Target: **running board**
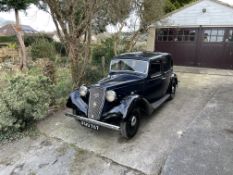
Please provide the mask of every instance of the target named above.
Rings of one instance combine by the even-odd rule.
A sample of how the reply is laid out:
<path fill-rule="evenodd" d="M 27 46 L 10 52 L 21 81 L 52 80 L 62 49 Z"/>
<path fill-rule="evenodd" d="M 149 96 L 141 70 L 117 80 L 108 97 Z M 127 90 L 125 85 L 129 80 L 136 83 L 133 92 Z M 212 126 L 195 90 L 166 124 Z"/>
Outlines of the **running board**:
<path fill-rule="evenodd" d="M 169 94 L 165 95 L 165 96 L 161 98 L 157 101 L 156 102 L 151 104 L 151 106 L 154 108 L 152 109 L 156 109 L 160 106 L 166 101 L 169 99 L 170 95 L 171 94 Z"/>

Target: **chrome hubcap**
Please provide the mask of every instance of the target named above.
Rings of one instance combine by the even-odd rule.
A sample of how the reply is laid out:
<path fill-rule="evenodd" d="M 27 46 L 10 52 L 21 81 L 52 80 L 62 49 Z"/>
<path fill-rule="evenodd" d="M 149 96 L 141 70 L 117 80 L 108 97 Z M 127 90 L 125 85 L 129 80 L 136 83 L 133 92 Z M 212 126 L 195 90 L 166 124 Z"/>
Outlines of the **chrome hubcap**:
<path fill-rule="evenodd" d="M 175 88 L 176 87 L 172 86 L 172 94 L 176 93 L 175 92 Z"/>
<path fill-rule="evenodd" d="M 131 126 L 135 126 L 135 125 L 137 121 L 137 119 L 134 115 L 131 120 Z"/>

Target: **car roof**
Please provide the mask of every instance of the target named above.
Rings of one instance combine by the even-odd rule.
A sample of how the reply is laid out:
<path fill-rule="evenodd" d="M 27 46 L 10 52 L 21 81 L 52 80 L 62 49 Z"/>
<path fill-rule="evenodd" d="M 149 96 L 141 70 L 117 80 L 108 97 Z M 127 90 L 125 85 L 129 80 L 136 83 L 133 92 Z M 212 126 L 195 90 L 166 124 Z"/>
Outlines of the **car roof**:
<path fill-rule="evenodd" d="M 170 55 L 169 53 L 157 52 L 131 52 L 129 53 L 124 53 L 117 56 L 113 57 L 113 59 L 134 59 L 147 61 L 159 59 L 163 57 L 163 56 Z"/>

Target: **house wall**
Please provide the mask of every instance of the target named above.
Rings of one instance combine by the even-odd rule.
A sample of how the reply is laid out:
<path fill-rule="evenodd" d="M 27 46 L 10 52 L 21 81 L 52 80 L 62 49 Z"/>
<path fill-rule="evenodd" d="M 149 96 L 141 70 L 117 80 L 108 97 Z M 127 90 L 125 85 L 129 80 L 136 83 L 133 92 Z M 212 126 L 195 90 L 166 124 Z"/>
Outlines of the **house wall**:
<path fill-rule="evenodd" d="M 233 8 L 211 0 L 203 0 L 200 2 L 198 2 L 194 4 L 184 8 L 185 9 L 178 10 L 174 12 L 167 17 L 164 17 L 166 18 L 160 20 L 156 25 L 163 26 L 198 26 L 202 25 L 221 26 L 225 25 L 223 26 L 233 25 Z M 203 12 L 203 9 L 206 9 L 206 12 Z"/>
<path fill-rule="evenodd" d="M 147 46 L 146 50 L 149 51 L 154 51 L 155 47 L 155 42 L 156 34 L 155 27 L 150 27 L 148 31 Z"/>

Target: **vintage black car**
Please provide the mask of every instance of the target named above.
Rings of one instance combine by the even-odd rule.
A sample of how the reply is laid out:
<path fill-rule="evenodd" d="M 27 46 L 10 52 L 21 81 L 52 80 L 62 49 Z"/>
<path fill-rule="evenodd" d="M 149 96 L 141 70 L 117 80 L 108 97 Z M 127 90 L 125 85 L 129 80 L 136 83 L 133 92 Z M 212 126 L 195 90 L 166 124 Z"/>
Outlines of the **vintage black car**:
<path fill-rule="evenodd" d="M 97 83 L 87 87 L 88 86 L 83 85 L 78 89 L 71 93 L 67 102 L 67 107 L 72 108 L 74 113 L 66 113 L 67 116 L 73 117 L 79 121 L 84 126 L 97 130 L 101 127 L 105 127 L 111 129 L 116 130 L 121 132 L 122 136 L 129 138 L 133 137 L 136 133 L 139 127 L 141 114 L 150 115 L 153 111 L 155 109 L 168 100 L 174 98 L 176 92 L 176 88 L 178 84 L 177 76 L 173 71 L 173 61 L 171 55 L 167 53 L 153 52 L 137 52 L 135 53 L 130 53 L 122 54 L 113 58 L 110 65 L 109 75 Z"/>

